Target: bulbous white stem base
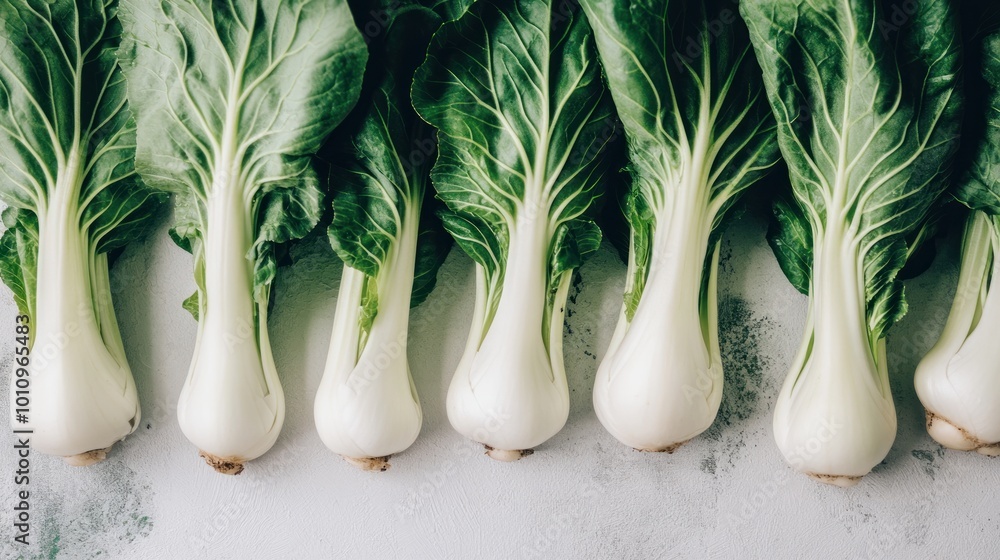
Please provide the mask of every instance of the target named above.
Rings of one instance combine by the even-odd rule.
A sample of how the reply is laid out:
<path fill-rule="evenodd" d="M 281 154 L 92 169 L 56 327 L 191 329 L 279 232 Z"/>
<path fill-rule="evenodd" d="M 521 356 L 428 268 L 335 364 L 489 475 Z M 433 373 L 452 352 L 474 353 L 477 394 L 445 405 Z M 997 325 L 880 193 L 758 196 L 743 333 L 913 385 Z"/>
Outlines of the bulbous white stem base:
<path fill-rule="evenodd" d="M 198 448 L 200 456 L 219 473 L 240 474 L 246 462 L 262 455 L 273 446 L 282 428 L 285 412 L 284 397 L 271 351 L 267 327 L 267 302 L 257 302 L 254 297 L 253 265 L 247 258 L 253 243 L 252 222 L 241 185 L 227 183 L 223 176 L 215 184 L 206 209 L 208 215 L 202 241 L 195 249 L 196 271 L 203 271 L 203 282 L 199 286 L 199 313 L 198 334 L 192 363 L 178 402 L 177 414 L 182 433 Z"/>
<path fill-rule="evenodd" d="M 810 292 L 810 313 L 802 346 L 775 405 L 774 432 L 776 443 L 788 463 L 795 469 L 823 482 L 840 486 L 851 486 L 883 460 L 891 448 L 896 432 L 896 416 L 889 387 L 884 338 L 870 345 L 865 309 L 865 294 L 857 256 L 844 233 L 833 228 L 815 248 L 812 284 Z"/>
<path fill-rule="evenodd" d="M 512 232 L 502 291 L 491 321 L 489 310 L 488 280 L 482 267 L 477 265 L 477 307 L 465 353 L 450 384 L 447 399 L 447 412 L 450 423 L 461 434 L 487 446 L 489 457 L 507 461 L 528 455 L 531 449 L 552 437 L 564 426 L 569 414 L 569 395 L 562 355 L 563 316 L 572 273 L 563 273 L 553 294 L 548 326 L 545 321 L 546 308 L 550 306 L 546 295 L 549 233 L 545 219 L 527 219 L 521 228 Z"/>
<path fill-rule="evenodd" d="M 314 404 L 314 419 L 321 439 L 328 448 L 344 457 L 349 463 L 365 470 L 383 471 L 389 468 L 388 458 L 409 448 L 419 435 L 422 423 L 422 411 L 409 368 L 407 353 L 408 322 L 419 232 L 419 204 L 409 206 L 405 218 L 376 278 L 367 278 L 364 273 L 348 266 L 344 266 L 329 352 L 324 373 Z M 378 290 L 378 309 L 368 332 L 363 334 L 360 323 L 362 297 L 367 282 L 375 282 Z"/>
<path fill-rule="evenodd" d="M 596 374 L 593 399 L 597 416 L 606 429 L 619 441 L 640 451 L 671 453 L 710 427 L 717 414 L 722 398 L 723 374 L 717 334 L 716 279 L 717 251 L 709 267 L 709 276 L 704 300 L 701 293 L 704 256 L 702 250 L 666 250 L 656 246 L 648 280 L 631 324 L 622 315 L 613 341 Z M 685 259 L 676 259 L 679 252 L 692 253 Z M 702 303 L 705 307 L 706 324 L 702 325 Z M 667 262 L 659 262 L 658 255 L 662 255 Z"/>
<path fill-rule="evenodd" d="M 991 285 L 1000 267 L 996 254 L 1000 244 L 997 219 L 976 210 L 968 220 L 963 240 L 961 271 L 954 301 L 944 329 L 939 339 L 917 366 L 914 378 L 916 392 L 925 408 L 928 434 L 946 448 L 967 451 L 975 450 L 985 455 L 994 456 L 1000 454 L 1000 346 L 996 339 L 1000 326 L 1000 289 Z"/>

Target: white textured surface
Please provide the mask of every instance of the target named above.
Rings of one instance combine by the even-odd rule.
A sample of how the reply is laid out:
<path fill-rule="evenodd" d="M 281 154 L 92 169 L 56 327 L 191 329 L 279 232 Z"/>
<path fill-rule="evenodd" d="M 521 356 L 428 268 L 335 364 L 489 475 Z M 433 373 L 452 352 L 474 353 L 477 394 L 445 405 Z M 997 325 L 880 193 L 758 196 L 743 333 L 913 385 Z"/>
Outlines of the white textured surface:
<path fill-rule="evenodd" d="M 425 413 L 424 429 L 412 449 L 394 458 L 388 473 L 362 473 L 326 451 L 314 430 L 312 404 L 328 346 L 340 266 L 321 237 L 295 250 L 296 266 L 280 272 L 270 330 L 287 397 L 288 417 L 276 447 L 237 477 L 220 476 L 205 465 L 179 431 L 174 410 L 195 341 L 195 323 L 179 303 L 193 291 L 190 258 L 164 235 L 131 246 L 111 271 L 118 318 L 143 405 L 143 425 L 98 466 L 79 469 L 48 457 L 32 457 L 32 547 L 25 549 L 10 543 L 15 461 L 9 434 L 0 469 L 3 534 L 0 557 L 87 558 L 599 558 L 916 558 L 933 557 L 1000 558 L 1000 459 L 942 450 L 923 431 L 923 415 L 910 384 L 913 366 L 939 333 L 955 286 L 956 260 L 954 243 L 942 252 L 931 271 L 907 286 L 911 312 L 890 336 L 891 371 L 901 428 L 889 458 L 852 490 L 829 487 L 789 471 L 771 439 L 770 408 L 800 339 L 806 300 L 787 284 L 763 239 L 763 224 L 752 216 L 737 224 L 725 238 L 720 283 L 720 316 L 727 385 L 719 418 L 709 432 L 670 455 L 638 453 L 616 442 L 597 422 L 590 400 L 593 377 L 616 321 L 625 267 L 607 246 L 584 266 L 571 293 L 564 345 L 573 403 L 567 428 L 525 460 L 507 465 L 485 458 L 480 447 L 455 434 L 443 412 L 447 385 L 465 342 L 474 296 L 473 264 L 455 249 L 441 272 L 438 290 L 412 315 L 409 356 Z M 0 412 L 7 419 L 7 377 L 12 361 L 14 307 L 5 289 L 0 304 L 0 369 L 5 371 Z"/>

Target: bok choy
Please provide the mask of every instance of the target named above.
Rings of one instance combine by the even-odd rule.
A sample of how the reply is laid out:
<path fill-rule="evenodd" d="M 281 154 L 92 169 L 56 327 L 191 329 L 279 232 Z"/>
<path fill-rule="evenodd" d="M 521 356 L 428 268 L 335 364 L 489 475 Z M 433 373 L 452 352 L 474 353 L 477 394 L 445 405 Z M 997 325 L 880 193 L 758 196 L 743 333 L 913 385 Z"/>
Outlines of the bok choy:
<path fill-rule="evenodd" d="M 993 284 L 1000 262 L 997 253 L 1000 248 L 1000 106 L 1000 34 L 994 34 L 982 41 L 981 52 L 983 84 L 969 80 L 986 90 L 986 132 L 975 152 L 971 168 L 957 189 L 956 198 L 973 209 L 964 233 L 958 286 L 952 307 L 940 339 L 917 366 L 915 377 L 916 392 L 926 410 L 927 430 L 933 438 L 946 447 L 962 450 L 976 450 L 984 455 L 1000 456 L 1000 345 L 996 339 L 1000 329 L 1000 290 Z"/>
<path fill-rule="evenodd" d="M 328 233 L 333 246 L 344 263 L 332 337 L 326 369 L 315 400 L 315 423 L 325 445 L 357 466 L 370 470 L 386 470 L 389 456 L 402 451 L 412 444 L 421 429 L 422 413 L 407 361 L 407 333 L 409 310 L 420 303 L 433 288 L 436 272 L 450 248 L 450 239 L 424 200 L 431 197 L 429 173 L 436 149 L 432 131 L 413 111 L 409 97 L 414 70 L 421 63 L 429 39 L 442 20 L 435 12 L 415 2 L 401 3 L 397 0 L 369 0 L 353 4 L 356 15 L 385 14 L 386 28 L 369 43 L 370 60 L 361 102 L 337 133 L 338 152 L 332 177 L 334 217 Z"/>
<path fill-rule="evenodd" d="M 803 342 L 775 405 L 774 432 L 778 447 L 792 467 L 831 484 L 853 485 L 887 455 L 896 434 L 896 417 L 889 384 L 884 334 L 906 311 L 902 282 L 896 277 L 908 256 L 906 237 L 918 227 L 948 184 L 961 119 L 959 91 L 960 40 L 952 3 L 945 0 L 920 1 L 904 23 L 886 28 L 890 2 L 816 2 L 805 0 L 762 0 L 741 3 L 778 125 L 779 143 L 790 172 L 792 198 L 778 203 L 771 242 L 780 265 L 795 287 L 809 295 L 809 313 Z"/>
<path fill-rule="evenodd" d="M 611 345 L 598 371 L 594 388 L 594 404 L 599 419 L 616 438 L 634 449 L 669 452 L 710 427 L 721 403 L 723 376 L 718 336 L 716 285 L 718 246 L 727 213 L 747 188 L 759 180 L 778 159 L 775 125 L 746 30 L 732 2 L 720 0 L 701 3 L 676 1 L 645 2 L 602 0 L 584 0 L 583 5 L 594 28 L 605 73 L 628 139 L 632 185 L 625 204 L 630 234 L 625 300 Z"/>
<path fill-rule="evenodd" d="M 562 353 L 563 316 L 573 271 L 600 245 L 601 235 L 587 211 L 601 194 L 607 165 L 601 155 L 614 127 L 613 110 L 602 81 L 592 34 L 583 14 L 574 4 L 552 0 L 514 0 L 502 3 L 476 2 L 458 20 L 444 24 L 431 41 L 427 59 L 416 72 L 412 101 L 418 113 L 438 130 L 439 154 L 431 175 L 438 196 L 448 206 L 442 221 L 459 246 L 476 262 L 477 296 L 470 336 L 447 395 L 447 414 L 453 427 L 468 438 L 485 444 L 491 458 L 514 461 L 558 432 L 568 419 L 569 395 Z"/>
<path fill-rule="evenodd" d="M 135 383 L 127 361 L 111 298 L 109 264 L 116 251 L 144 231 L 161 197 L 140 183 L 134 170 L 135 128 L 126 99 L 125 83 L 115 57 L 121 31 L 115 1 L 7 0 L 0 5 L 0 199 L 10 206 L 2 213 L 6 229 L 0 239 L 0 277 L 13 290 L 20 314 L 17 329 L 30 356 L 19 351 L 11 378 L 11 422 L 14 429 L 33 430 L 30 443 L 34 451 L 63 457 L 72 465 L 86 465 L 103 460 L 112 445 L 134 431 L 141 417 Z"/>
<path fill-rule="evenodd" d="M 175 196 L 174 241 L 194 255 L 195 295 L 185 304 L 199 320 L 194 357 L 177 406 L 181 429 L 210 465 L 222 473 L 239 474 L 245 462 L 264 454 L 274 444 L 284 420 L 284 397 L 270 348 L 267 325 L 269 299 L 276 268 L 275 246 L 304 236 L 318 223 L 323 195 L 311 159 L 324 139 L 352 108 L 358 98 L 366 56 L 365 45 L 343 0 L 235 0 L 223 3 L 200 0 L 126 0 L 122 9 L 126 36 L 120 52 L 138 125 L 137 169 L 148 183 Z"/>

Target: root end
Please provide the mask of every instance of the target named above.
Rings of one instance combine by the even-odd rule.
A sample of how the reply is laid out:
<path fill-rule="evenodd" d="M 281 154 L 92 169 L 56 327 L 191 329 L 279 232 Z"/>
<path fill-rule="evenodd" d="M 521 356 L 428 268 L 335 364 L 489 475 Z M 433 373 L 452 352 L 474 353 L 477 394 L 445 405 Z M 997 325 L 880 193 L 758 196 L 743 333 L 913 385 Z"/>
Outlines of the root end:
<path fill-rule="evenodd" d="M 943 446 L 952 449 L 963 451 L 983 450 L 979 452 L 986 455 L 995 455 L 1000 453 L 1000 447 L 996 444 L 985 444 L 973 436 L 966 430 L 956 425 L 942 417 L 928 410 L 926 414 L 926 427 L 929 434 L 932 438 Z"/>
<path fill-rule="evenodd" d="M 503 462 L 513 462 L 530 455 L 534 453 L 534 449 L 516 450 L 502 450 L 494 448 L 488 445 L 484 445 L 485 449 L 485 454 L 493 459 Z"/>
<path fill-rule="evenodd" d="M 832 475 L 809 473 L 805 473 L 810 477 L 820 482 L 821 482 L 842 488 L 847 488 L 852 487 L 858 484 L 862 478 L 862 476 L 854 476 Z"/>
<path fill-rule="evenodd" d="M 661 453 L 672 454 L 679 448 L 687 443 L 692 440 L 686 440 L 681 442 L 680 442 L 669 445 L 665 447 L 655 448 L 634 448 L 636 451 L 654 453 Z"/>
<path fill-rule="evenodd" d="M 209 465 L 217 472 L 228 475 L 237 475 L 243 472 L 244 468 L 244 460 L 236 457 L 221 458 L 203 451 L 199 451 L 199 456 L 203 458 L 206 462 Z"/>
<path fill-rule="evenodd" d="M 981 454 L 990 457 L 996 457 L 1000 456 L 1000 442 L 999 444 L 986 445 L 979 447 L 976 451 Z"/>
<path fill-rule="evenodd" d="M 344 456 L 345 461 L 354 466 L 364 471 L 383 472 L 387 471 L 391 466 L 388 460 L 391 456 L 367 458 L 356 458 Z"/>
<path fill-rule="evenodd" d="M 64 461 L 69 465 L 79 467 L 89 466 L 105 460 L 110 452 L 113 446 L 102 449 L 98 449 L 71 456 L 63 457 Z"/>

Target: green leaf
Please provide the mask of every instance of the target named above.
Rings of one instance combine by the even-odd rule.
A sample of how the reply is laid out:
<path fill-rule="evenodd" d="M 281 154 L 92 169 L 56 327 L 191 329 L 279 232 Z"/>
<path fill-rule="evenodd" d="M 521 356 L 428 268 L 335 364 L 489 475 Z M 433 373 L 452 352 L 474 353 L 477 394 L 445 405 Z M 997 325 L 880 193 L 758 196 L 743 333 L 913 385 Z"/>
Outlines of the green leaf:
<path fill-rule="evenodd" d="M 473 2 L 473 0 L 423 0 L 419 3 L 426 5 L 433 10 L 445 21 L 452 21 L 458 19 L 468 8 Z M 387 0 L 393 2 L 397 0 Z"/>
<path fill-rule="evenodd" d="M 421 304 L 433 290 L 436 284 L 438 271 L 443 264 L 452 245 L 452 237 L 447 234 L 439 217 L 432 211 L 428 210 L 429 204 L 421 218 L 421 230 L 418 237 L 416 262 L 411 299 L 411 307 L 415 307 Z"/>
<path fill-rule="evenodd" d="M 200 311 L 199 308 L 199 292 L 195 291 L 192 295 L 185 299 L 182 303 L 182 308 L 188 311 L 196 321 L 199 320 Z"/>
<path fill-rule="evenodd" d="M 119 52 L 139 128 L 136 166 L 148 184 L 175 195 L 175 226 L 171 236 L 197 255 L 206 230 L 208 200 L 230 188 L 242 190 L 253 240 L 247 257 L 254 267 L 254 293 L 259 302 L 267 297 L 276 266 L 273 246 L 304 236 L 318 223 L 323 195 L 311 158 L 326 137 L 356 103 L 366 58 L 365 47 L 345 1 L 301 0 L 282 2 L 239 0 L 223 4 L 200 0 L 167 1 L 133 0 L 122 2 L 122 18 L 127 31 Z"/>
<path fill-rule="evenodd" d="M 897 274 L 907 258 L 906 236 L 917 228 L 949 183 L 961 120 L 959 34 L 951 5 L 943 0 L 920 2 L 902 25 L 885 25 L 892 6 L 887 2 L 816 4 L 808 1 L 765 0 L 740 4 L 754 42 L 778 125 L 780 146 L 789 168 L 794 198 L 814 235 L 814 243 L 822 243 L 826 230 L 843 231 L 844 242 L 857 245 L 859 268 L 864 274 L 866 308 L 874 342 L 905 309 Z M 784 270 L 797 270 L 795 263 L 784 263 Z"/>
<path fill-rule="evenodd" d="M 804 295 L 810 292 L 810 280 L 813 257 L 813 239 L 809 223 L 798 206 L 788 197 L 781 196 L 775 200 L 773 208 L 774 217 L 767 232 L 767 240 L 773 251 L 783 272 L 795 288 Z"/>
<path fill-rule="evenodd" d="M 0 278 L 12 291 L 19 313 L 34 316 L 34 297 L 36 285 L 38 242 L 38 226 L 37 217 L 30 211 L 9 207 L 2 212 L 2 221 L 6 229 L 0 237 Z"/>
<path fill-rule="evenodd" d="M 425 63 L 417 70 L 412 97 L 418 113 L 439 131 L 439 155 L 431 175 L 435 189 L 449 210 L 441 215 L 446 229 L 455 237 L 457 244 L 484 268 L 488 276 L 490 309 L 495 309 L 500 294 L 498 288 L 504 274 L 512 231 L 541 219 L 551 240 L 543 260 L 548 266 L 546 292 L 552 293 L 555 279 L 580 261 L 595 240 L 590 215 L 592 204 L 601 196 L 608 163 L 600 157 L 616 124 L 610 100 L 602 81 L 590 28 L 580 11 L 556 1 L 521 0 L 502 5 L 477 1 L 455 22 L 446 23 L 433 37 Z"/>
<path fill-rule="evenodd" d="M 331 245 L 345 263 L 367 275 L 362 301 L 362 328 L 367 332 L 380 307 L 379 292 L 395 295 L 400 291 L 412 291 L 410 306 L 419 304 L 432 289 L 436 273 L 451 245 L 429 208 L 434 205 L 427 187 L 436 147 L 432 131 L 414 112 L 409 98 L 414 72 L 422 60 L 428 41 L 442 20 L 435 12 L 416 3 L 393 3 L 357 0 L 351 4 L 360 27 L 366 27 L 362 20 L 371 14 L 378 15 L 385 28 L 369 43 L 369 66 L 360 103 L 339 130 L 332 159 L 331 183 L 336 192 L 333 201 L 333 219 L 328 231 Z M 411 253 L 415 262 L 414 270 L 405 279 L 410 285 L 388 285 L 392 278 L 387 269 L 398 265 L 391 258 L 399 252 Z"/>
<path fill-rule="evenodd" d="M 502 232 L 499 236 L 489 229 L 488 225 L 474 217 L 444 210 L 438 213 L 444 228 L 453 238 L 458 246 L 478 264 L 484 268 L 489 277 L 501 276 L 505 260 L 505 248 L 507 244 L 506 234 Z"/>
<path fill-rule="evenodd" d="M 71 228 L 82 232 L 91 256 L 117 249 L 145 233 L 164 197 L 141 184 L 134 170 L 135 126 L 128 108 L 125 83 L 115 55 L 121 32 L 115 1 L 11 0 L 0 3 L 0 186 L 0 199 L 19 211 L 8 210 L 9 229 L 4 233 L 4 280 L 15 291 L 21 310 L 34 308 L 39 219 L 45 228 Z M 70 210 L 64 217 L 47 216 L 48 209 L 63 205 Z"/>
<path fill-rule="evenodd" d="M 968 211 L 965 207 L 955 201 L 952 197 L 944 196 L 932 208 L 926 217 L 917 228 L 908 235 L 906 239 L 907 250 L 904 267 L 900 270 L 898 276 L 901 281 L 917 277 L 929 268 L 935 259 L 937 252 L 936 239 L 946 235 L 952 225 L 965 223 Z"/>
<path fill-rule="evenodd" d="M 584 0 L 582 4 L 593 26 L 607 79 L 628 140 L 631 187 L 623 208 L 631 230 L 629 284 L 625 299 L 626 315 L 630 320 L 639 304 L 650 269 L 654 231 L 695 215 L 686 243 L 699 247 L 707 266 L 710 248 L 721 233 L 727 216 L 745 190 L 762 178 L 779 158 L 774 138 L 775 126 L 746 29 L 733 2 L 725 0 L 702 2 L 665 1 L 654 3 L 632 1 Z"/>
<path fill-rule="evenodd" d="M 1000 137 L 1000 32 L 984 38 L 982 45 L 982 67 L 981 71 L 986 87 L 984 108 L 987 112 L 985 117 L 986 129 L 984 136 L 975 147 L 973 158 L 968 174 L 956 189 L 956 199 L 973 209 L 982 211 L 993 216 L 1000 215 Z"/>
<path fill-rule="evenodd" d="M 549 283 L 550 288 L 556 286 L 561 276 L 566 273 L 571 272 L 582 265 L 587 256 L 596 251 L 600 246 L 602 237 L 600 229 L 595 222 L 587 220 L 573 220 L 575 221 L 560 224 L 555 233 L 553 240 L 554 250 L 549 265 L 550 274 Z"/>

